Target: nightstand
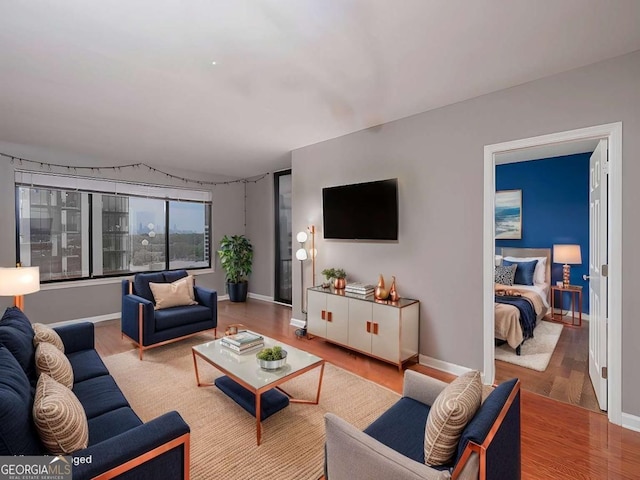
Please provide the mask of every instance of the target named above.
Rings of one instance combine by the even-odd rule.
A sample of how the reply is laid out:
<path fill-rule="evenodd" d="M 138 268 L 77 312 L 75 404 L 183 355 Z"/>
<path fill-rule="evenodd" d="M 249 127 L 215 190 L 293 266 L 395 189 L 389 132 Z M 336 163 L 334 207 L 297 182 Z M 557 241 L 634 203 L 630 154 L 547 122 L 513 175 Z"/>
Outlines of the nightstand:
<path fill-rule="evenodd" d="M 566 287 L 553 285 L 551 288 L 551 319 L 556 322 L 569 326 L 580 327 L 582 326 L 582 287 L 578 286 L 570 285 Z M 563 294 L 567 292 L 571 294 L 571 322 L 564 321 L 564 315 L 555 313 L 555 300 L 557 292 L 560 292 L 560 309 L 562 313 L 563 301 L 562 303 Z M 578 315 L 576 319 L 576 302 L 578 306 Z"/>

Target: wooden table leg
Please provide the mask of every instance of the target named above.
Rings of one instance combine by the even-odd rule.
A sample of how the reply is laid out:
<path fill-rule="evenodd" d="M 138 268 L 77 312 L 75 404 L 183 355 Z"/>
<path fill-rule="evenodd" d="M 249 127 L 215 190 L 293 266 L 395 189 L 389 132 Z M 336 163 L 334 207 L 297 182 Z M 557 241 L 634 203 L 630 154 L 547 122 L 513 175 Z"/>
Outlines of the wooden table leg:
<path fill-rule="evenodd" d="M 192 354 L 195 372 L 197 386 L 200 386 L 199 374 L 197 365 L 196 356 L 195 352 L 192 349 Z"/>
<path fill-rule="evenodd" d="M 320 370 L 319 380 L 316 398 L 314 403 L 318 405 L 320 396 L 324 370 L 325 366 L 325 365 L 324 361 L 321 366 L 321 372 Z"/>
<path fill-rule="evenodd" d="M 256 428 L 257 442 L 258 447 L 261 442 L 261 393 L 256 391 L 255 398 L 256 399 L 255 404 Z"/>
<path fill-rule="evenodd" d="M 197 364 L 197 358 L 196 354 L 194 350 L 192 350 L 192 354 L 193 360 L 196 379 L 197 385 L 198 387 L 205 386 L 212 386 L 215 384 L 210 382 L 206 383 L 202 383 L 199 378 L 199 372 Z"/>

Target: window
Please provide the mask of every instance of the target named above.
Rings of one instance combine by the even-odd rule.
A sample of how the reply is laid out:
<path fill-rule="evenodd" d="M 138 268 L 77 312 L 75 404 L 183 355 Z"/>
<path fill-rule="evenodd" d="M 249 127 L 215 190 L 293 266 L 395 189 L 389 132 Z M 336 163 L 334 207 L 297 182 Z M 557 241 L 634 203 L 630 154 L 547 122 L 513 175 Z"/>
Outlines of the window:
<path fill-rule="evenodd" d="M 210 229 L 211 203 L 206 201 L 174 200 L 97 192 L 35 186 L 17 185 L 17 260 L 25 266 L 40 266 L 42 282 L 129 274 L 142 271 L 158 271 L 167 269 L 198 268 L 210 268 Z"/>
<path fill-rule="evenodd" d="M 183 202 L 169 201 L 169 250 L 170 256 L 169 269 L 195 268 L 209 266 L 209 251 L 208 247 L 210 235 L 209 230 L 210 206 L 191 202 Z"/>
<path fill-rule="evenodd" d="M 41 188 L 18 187 L 17 191 L 18 201 L 18 260 L 25 266 L 40 266 L 41 281 L 81 278 L 89 276 L 88 222 L 89 210 L 89 195 L 85 193 Z"/>

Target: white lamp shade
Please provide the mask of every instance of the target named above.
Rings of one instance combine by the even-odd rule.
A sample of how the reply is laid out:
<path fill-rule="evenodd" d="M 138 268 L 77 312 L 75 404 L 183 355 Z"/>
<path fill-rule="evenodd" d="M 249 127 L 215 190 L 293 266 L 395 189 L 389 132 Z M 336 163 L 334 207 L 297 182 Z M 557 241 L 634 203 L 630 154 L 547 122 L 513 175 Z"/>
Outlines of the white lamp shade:
<path fill-rule="evenodd" d="M 296 258 L 301 261 L 307 260 L 308 256 L 307 255 L 307 251 L 303 248 L 301 248 L 296 251 Z"/>
<path fill-rule="evenodd" d="M 565 244 L 567 245 L 553 245 L 553 255 L 555 263 L 570 264 L 582 264 L 581 254 L 581 250 L 579 245 Z"/>
<path fill-rule="evenodd" d="M 40 282 L 39 267 L 35 267 L 22 267 L 0 268 L 0 296 L 18 296 L 40 291 Z"/>
<path fill-rule="evenodd" d="M 296 238 L 299 243 L 305 243 L 308 237 L 306 232 L 302 231 L 300 231 L 299 233 L 298 231 Z"/>
<path fill-rule="evenodd" d="M 502 264 L 503 256 L 501 255 L 495 255 L 495 266 L 501 266 Z"/>

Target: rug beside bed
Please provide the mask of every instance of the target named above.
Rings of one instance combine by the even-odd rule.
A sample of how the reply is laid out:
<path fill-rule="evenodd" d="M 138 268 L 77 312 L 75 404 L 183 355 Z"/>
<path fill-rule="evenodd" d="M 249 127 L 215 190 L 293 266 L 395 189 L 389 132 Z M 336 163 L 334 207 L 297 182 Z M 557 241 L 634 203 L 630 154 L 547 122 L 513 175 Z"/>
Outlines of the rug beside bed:
<path fill-rule="evenodd" d="M 506 344 L 495 348 L 495 359 L 510 363 L 541 372 L 546 370 L 559 339 L 563 328 L 562 324 L 542 321 L 536 327 L 534 331 L 534 337 L 526 340 L 522 346 L 520 356 L 516 355 L 515 350 Z"/>

